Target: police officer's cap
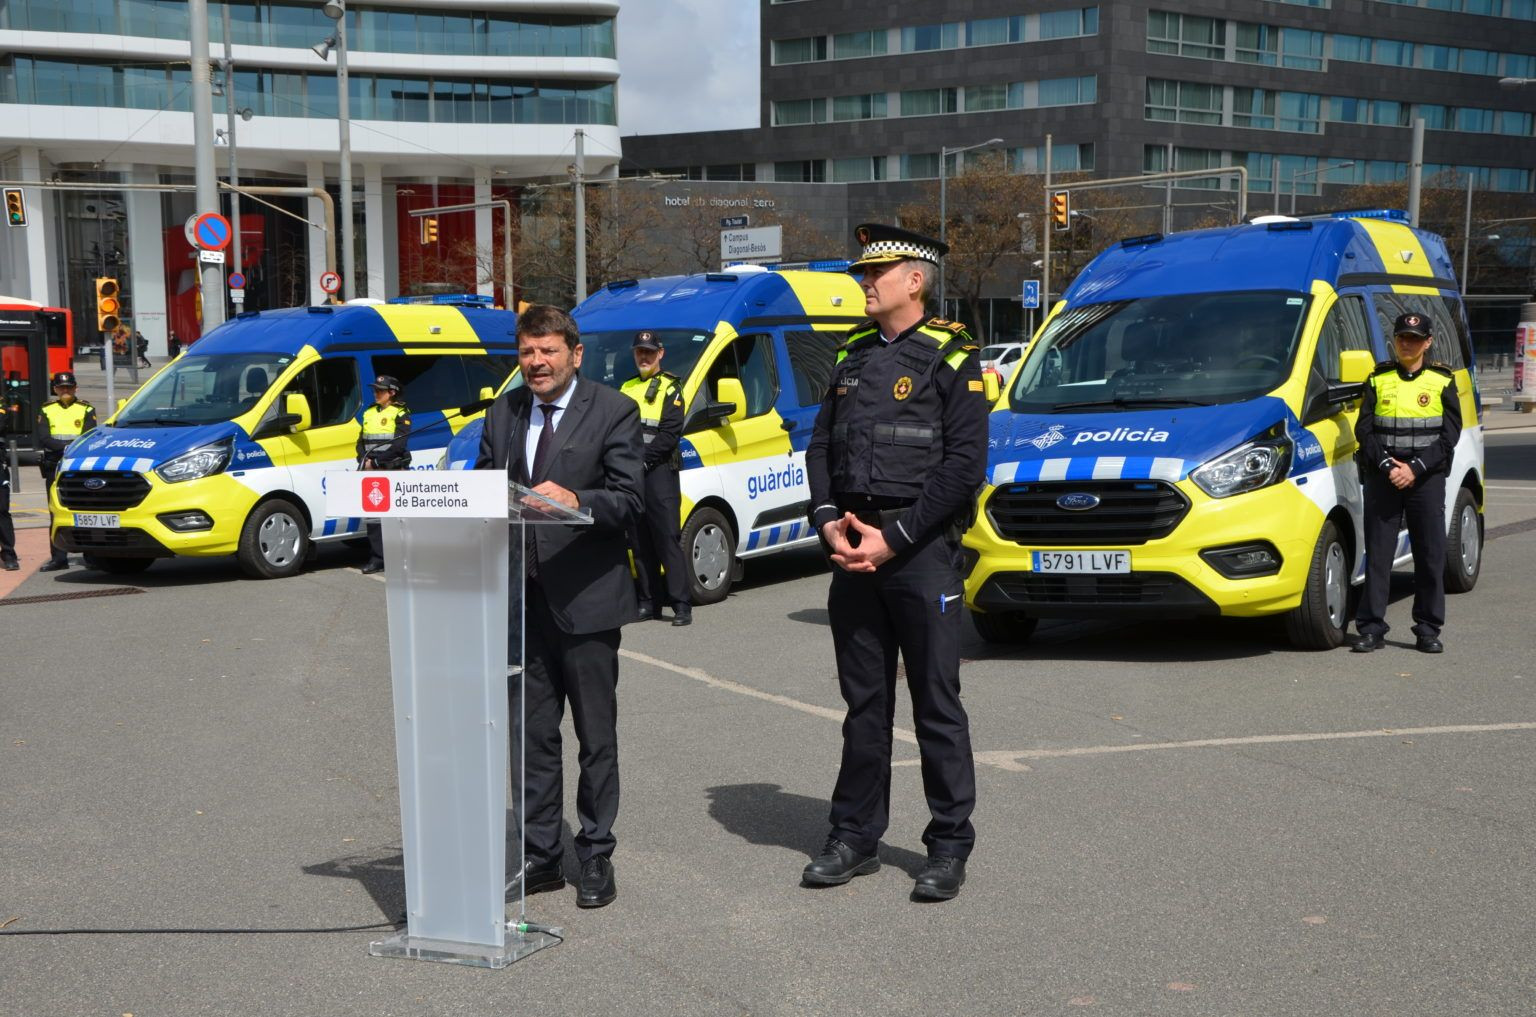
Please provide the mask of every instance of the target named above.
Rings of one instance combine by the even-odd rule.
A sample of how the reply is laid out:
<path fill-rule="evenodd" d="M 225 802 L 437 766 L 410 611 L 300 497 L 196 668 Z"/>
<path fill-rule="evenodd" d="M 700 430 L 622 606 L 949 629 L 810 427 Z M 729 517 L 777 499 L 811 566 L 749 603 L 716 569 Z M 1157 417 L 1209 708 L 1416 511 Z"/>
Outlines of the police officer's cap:
<path fill-rule="evenodd" d="M 390 390 L 398 393 L 401 389 L 401 384 L 395 377 L 381 374 L 377 376 L 371 387 L 375 390 Z"/>
<path fill-rule="evenodd" d="M 655 350 L 663 349 L 663 344 L 651 330 L 643 330 L 635 334 L 633 345 L 634 349 Z"/>
<path fill-rule="evenodd" d="M 52 387 L 68 386 L 69 387 L 76 387 L 77 383 L 75 375 L 71 372 L 67 371 L 61 371 L 53 375 L 51 382 Z"/>
<path fill-rule="evenodd" d="M 1412 335 L 1422 338 L 1429 338 L 1433 336 L 1430 321 L 1426 316 L 1411 311 L 1396 317 L 1394 324 L 1393 335 Z"/>
<path fill-rule="evenodd" d="M 868 266 L 913 259 L 936 263 L 950 251 L 948 245 L 941 241 L 898 227 L 880 224 L 867 223 L 856 226 L 855 237 L 862 247 L 861 256 L 850 267 L 850 271 L 857 272 Z"/>

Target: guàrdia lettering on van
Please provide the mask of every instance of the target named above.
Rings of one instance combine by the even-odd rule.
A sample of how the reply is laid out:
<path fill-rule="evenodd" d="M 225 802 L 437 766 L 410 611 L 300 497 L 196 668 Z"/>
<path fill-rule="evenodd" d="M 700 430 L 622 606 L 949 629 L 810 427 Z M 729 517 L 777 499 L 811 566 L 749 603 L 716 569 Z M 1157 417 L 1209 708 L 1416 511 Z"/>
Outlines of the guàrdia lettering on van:
<path fill-rule="evenodd" d="M 1168 432 L 1163 430 L 1116 427 L 1117 428 L 1094 431 L 1079 431 L 1072 440 L 1072 445 L 1094 442 L 1167 442 L 1170 436 Z"/>
<path fill-rule="evenodd" d="M 427 480 L 395 479 L 393 486 L 392 504 L 397 508 L 468 508 L 469 500 L 462 491 L 460 481 L 435 479 Z"/>
<path fill-rule="evenodd" d="M 759 495 L 778 490 L 802 486 L 806 481 L 804 469 L 796 463 L 790 463 L 784 469 L 749 477 L 747 483 L 748 497 L 755 500 Z"/>

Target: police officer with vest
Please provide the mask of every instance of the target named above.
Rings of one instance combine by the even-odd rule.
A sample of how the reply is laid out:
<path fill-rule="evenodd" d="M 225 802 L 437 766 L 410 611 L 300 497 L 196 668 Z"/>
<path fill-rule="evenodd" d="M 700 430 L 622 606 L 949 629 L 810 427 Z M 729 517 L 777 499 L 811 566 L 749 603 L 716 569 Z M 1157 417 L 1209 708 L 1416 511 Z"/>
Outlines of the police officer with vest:
<path fill-rule="evenodd" d="M 358 466 L 362 470 L 385 470 L 408 469 L 411 463 L 407 442 L 411 427 L 410 412 L 403 400 L 400 382 L 391 375 L 378 375 L 372 385 L 376 402 L 364 412 L 356 450 Z M 381 526 L 377 521 L 370 521 L 366 526 L 371 557 L 361 570 L 366 575 L 384 570 Z"/>
<path fill-rule="evenodd" d="M 1365 385 L 1356 432 L 1363 459 L 1365 478 L 1366 581 L 1355 621 L 1360 636 L 1352 650 L 1367 653 L 1382 647 L 1388 626 L 1384 619 L 1388 599 L 1391 570 L 1400 527 L 1406 518 L 1414 559 L 1415 593 L 1412 613 L 1417 650 L 1428 653 L 1443 652 L 1440 634 L 1444 621 L 1444 570 L 1446 562 L 1445 478 L 1462 429 L 1460 401 L 1452 370 L 1427 358 L 1433 339 L 1431 321 L 1424 315 L 1410 312 L 1400 315 L 1393 324 L 1396 360 L 1380 363 Z"/>
<path fill-rule="evenodd" d="M 8 451 L 6 444 L 0 441 L 0 570 L 15 571 L 19 569 L 19 563 L 15 548 L 15 536 L 14 525 L 10 510 L 11 480 Z M 4 435 L 8 429 L 4 426 L 10 406 L 0 398 L 0 435 Z"/>
<path fill-rule="evenodd" d="M 660 368 L 666 350 L 652 331 L 638 331 L 632 345 L 638 374 L 621 385 L 621 391 L 638 404 L 644 443 L 644 512 L 633 526 L 640 619 L 660 617 L 662 590 L 673 607 L 673 626 L 685 626 L 691 623 L 690 591 L 680 541 L 679 443 L 683 426 L 683 409 L 680 380 Z"/>
<path fill-rule="evenodd" d="M 847 705 L 840 773 L 832 796 L 829 838 L 801 876 L 809 885 L 837 885 L 879 869 L 878 844 L 888 825 L 892 729 L 898 656 L 904 661 L 921 756 L 922 781 L 931 817 L 922 839 L 929 855 L 912 891 L 914 900 L 946 900 L 958 895 L 974 840 L 975 777 L 967 714 L 960 700 L 959 657 L 964 612 L 959 537 L 971 521 L 976 493 L 983 482 L 987 449 L 986 405 L 975 343 L 960 324 L 926 316 L 925 306 L 947 245 L 907 230 L 868 223 L 855 231 L 863 253 L 850 269 L 859 275 L 870 320 L 848 334 L 816 419 L 806 458 L 812 515 L 833 564 L 829 610 L 840 688 Z"/>
<path fill-rule="evenodd" d="M 76 398 L 77 383 L 73 372 L 63 371 L 53 375 L 51 386 L 56 398 L 45 403 L 37 416 L 34 435 L 37 446 L 42 452 L 40 469 L 45 487 L 45 499 L 51 502 L 51 490 L 65 451 L 71 443 L 97 425 L 94 407 Z M 68 553 L 50 541 L 51 558 L 40 567 L 40 572 L 68 569 Z"/>

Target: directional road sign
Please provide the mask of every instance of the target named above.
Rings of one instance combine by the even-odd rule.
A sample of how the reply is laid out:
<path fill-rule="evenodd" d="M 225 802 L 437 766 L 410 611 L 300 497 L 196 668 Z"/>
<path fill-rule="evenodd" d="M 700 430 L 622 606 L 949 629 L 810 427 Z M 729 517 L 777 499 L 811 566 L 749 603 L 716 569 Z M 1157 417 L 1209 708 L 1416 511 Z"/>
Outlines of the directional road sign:
<path fill-rule="evenodd" d="M 1024 309 L 1040 308 L 1040 280 L 1023 280 L 1022 302 Z"/>
<path fill-rule="evenodd" d="M 328 271 L 321 274 L 319 278 L 319 284 L 322 290 L 328 294 L 335 294 L 340 290 L 342 280 L 338 273 L 332 271 Z"/>
<path fill-rule="evenodd" d="M 246 279 L 242 273 L 236 272 L 231 272 L 227 279 L 227 285 L 232 289 L 241 289 L 245 287 L 246 283 Z"/>
<path fill-rule="evenodd" d="M 750 217 L 746 215 L 734 216 L 720 218 L 720 225 L 721 229 L 739 229 L 748 227 L 750 223 Z"/>
<path fill-rule="evenodd" d="M 193 231 L 196 244 L 205 250 L 223 250 L 232 240 L 232 232 L 229 220 L 217 212 L 208 212 L 198 216 L 194 224 Z"/>

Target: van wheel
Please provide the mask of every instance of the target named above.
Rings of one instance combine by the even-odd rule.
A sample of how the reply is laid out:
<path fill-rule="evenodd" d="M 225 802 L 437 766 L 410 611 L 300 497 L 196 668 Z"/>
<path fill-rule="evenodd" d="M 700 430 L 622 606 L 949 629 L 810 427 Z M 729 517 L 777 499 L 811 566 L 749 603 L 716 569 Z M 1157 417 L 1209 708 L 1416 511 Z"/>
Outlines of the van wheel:
<path fill-rule="evenodd" d="M 1294 647 L 1310 650 L 1326 650 L 1335 648 L 1343 643 L 1349 618 L 1349 584 L 1348 561 L 1344 545 L 1333 522 L 1329 520 L 1324 523 L 1313 553 L 1300 605 L 1285 616 L 1287 634 Z"/>
<path fill-rule="evenodd" d="M 238 545 L 237 559 L 243 571 L 250 577 L 261 579 L 284 578 L 299 573 L 308 554 L 310 545 L 305 519 L 301 511 L 287 500 L 279 498 L 260 503 L 246 520 Z"/>
<path fill-rule="evenodd" d="M 154 561 L 153 557 L 105 557 L 86 554 L 83 559 L 86 568 L 114 575 L 132 575 L 145 571 Z"/>
<path fill-rule="evenodd" d="M 1038 624 L 1038 620 L 1021 612 L 995 611 L 991 612 L 979 612 L 974 610 L 969 612 L 974 626 L 981 637 L 989 643 L 1017 645 L 1027 643 L 1031 638 Z"/>
<path fill-rule="evenodd" d="M 717 509 L 701 508 L 692 514 L 683 529 L 681 539 L 684 561 L 689 570 L 689 582 L 693 604 L 698 605 L 716 604 L 727 597 L 733 580 L 735 536 L 727 519 Z"/>
<path fill-rule="evenodd" d="M 1447 537 L 1447 558 L 1444 580 L 1445 591 L 1452 593 L 1465 593 L 1474 589 L 1480 574 L 1483 537 L 1482 518 L 1478 511 L 1472 492 L 1462 487 L 1458 492 L 1454 505 L 1451 525 Z"/>

